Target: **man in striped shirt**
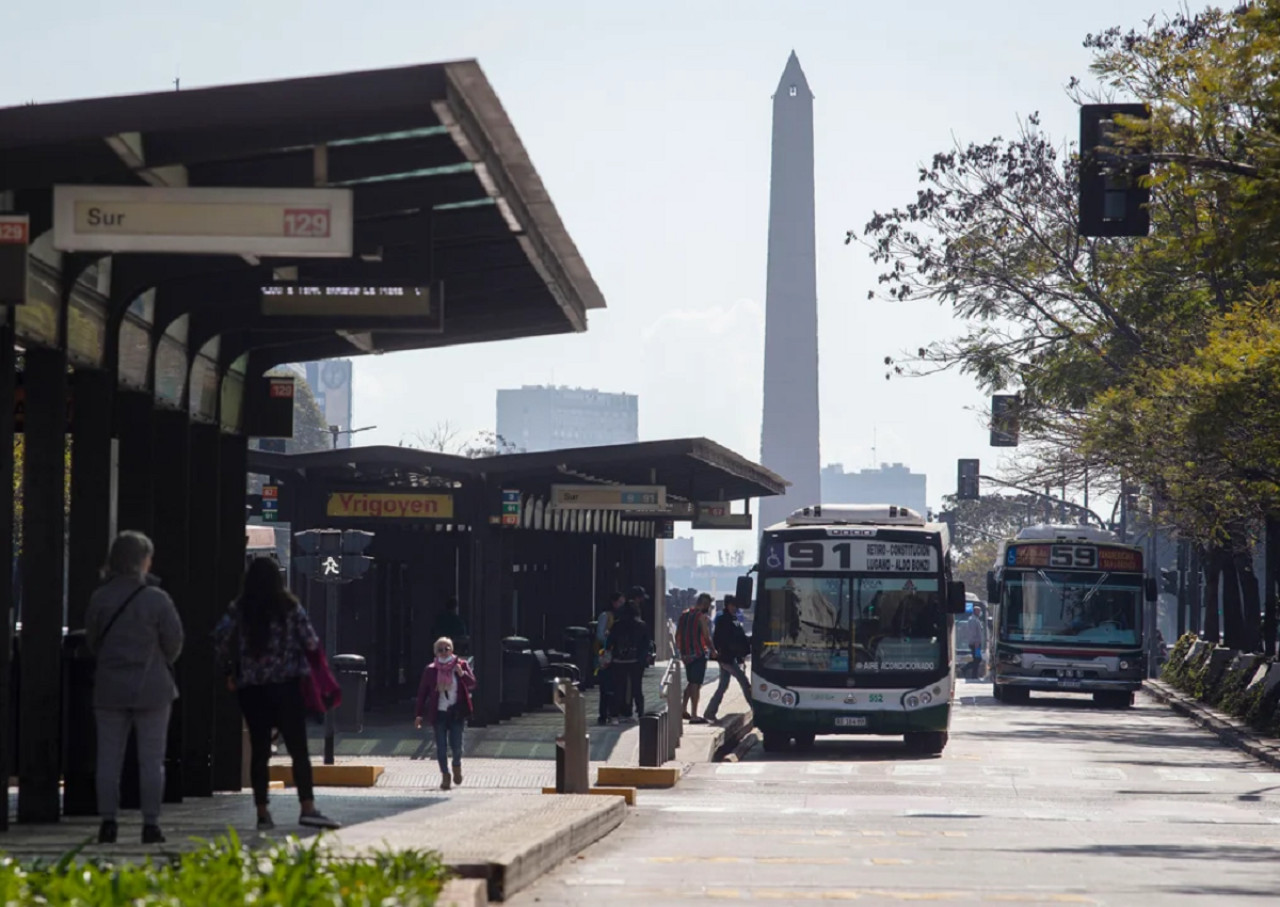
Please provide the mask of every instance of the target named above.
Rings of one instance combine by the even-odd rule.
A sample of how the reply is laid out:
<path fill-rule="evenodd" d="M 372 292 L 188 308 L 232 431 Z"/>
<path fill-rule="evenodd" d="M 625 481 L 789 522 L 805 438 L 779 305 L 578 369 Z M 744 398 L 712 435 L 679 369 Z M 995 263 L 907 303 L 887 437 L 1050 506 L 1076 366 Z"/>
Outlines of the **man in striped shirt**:
<path fill-rule="evenodd" d="M 687 609 L 680 615 L 676 632 L 676 644 L 679 655 L 685 667 L 688 682 L 683 694 L 683 718 L 695 724 L 706 723 L 706 719 L 697 714 L 701 688 L 704 681 L 709 659 L 718 657 L 713 644 L 709 614 L 713 601 L 712 595 L 701 593 L 693 606 Z"/>

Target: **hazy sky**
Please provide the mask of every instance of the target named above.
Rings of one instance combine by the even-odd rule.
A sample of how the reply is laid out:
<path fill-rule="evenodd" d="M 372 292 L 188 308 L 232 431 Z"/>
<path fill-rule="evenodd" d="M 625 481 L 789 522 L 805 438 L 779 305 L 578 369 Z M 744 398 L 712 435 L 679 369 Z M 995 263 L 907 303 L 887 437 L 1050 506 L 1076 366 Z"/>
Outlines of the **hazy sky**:
<path fill-rule="evenodd" d="M 885 382 L 883 358 L 955 332 L 951 314 L 931 304 L 868 302 L 877 271 L 860 247 L 843 245 L 846 228 L 861 229 L 874 209 L 904 204 L 915 196 L 917 165 L 952 144 L 1014 132 L 1018 115 L 1040 110 L 1045 129 L 1058 137 L 1074 137 L 1078 125 L 1062 85 L 1087 69 L 1082 37 L 1112 25 L 1136 26 L 1169 3 L 1158 0 L 908 2 L 622 2 L 366 0 L 360 3 L 319 0 L 122 0 L 50 0 L 0 5 L 0 105 L 169 89 L 176 75 L 189 87 L 468 58 L 480 60 L 609 305 L 592 314 L 588 333 L 358 359 L 354 379 L 356 426 L 377 424 L 360 442 L 397 444 L 446 420 L 465 431 L 493 428 L 496 388 L 551 382 L 639 394 L 641 439 L 705 435 L 755 460 L 759 444 L 771 96 L 790 51 L 795 48 L 814 94 L 823 462 L 854 468 L 899 461 L 927 474 L 930 505 L 954 490 L 957 457 L 981 457 L 985 473 L 999 462 L 975 409 L 984 403 L 971 381 L 958 375 Z M 699 534 L 700 548 L 747 544 L 747 534 Z"/>

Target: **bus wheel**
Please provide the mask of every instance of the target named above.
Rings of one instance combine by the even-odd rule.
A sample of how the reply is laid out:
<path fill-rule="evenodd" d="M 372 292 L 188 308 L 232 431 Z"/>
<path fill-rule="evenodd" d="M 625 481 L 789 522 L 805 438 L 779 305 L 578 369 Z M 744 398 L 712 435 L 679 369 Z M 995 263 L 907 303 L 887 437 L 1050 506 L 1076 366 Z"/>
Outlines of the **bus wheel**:
<path fill-rule="evenodd" d="M 815 742 L 815 734 L 811 733 L 794 735 L 795 743 L 797 751 L 807 752 L 813 749 Z"/>
<path fill-rule="evenodd" d="M 764 751 L 768 753 L 780 753 L 788 750 L 789 739 L 785 736 L 775 732 L 762 732 L 762 746 Z"/>
<path fill-rule="evenodd" d="M 916 753 L 934 755 L 942 753 L 948 741 L 948 732 L 909 732 L 904 735 L 906 745 L 909 750 Z"/>
<path fill-rule="evenodd" d="M 997 684 L 993 684 L 992 695 L 996 701 L 1003 701 L 1004 697 L 1004 686 Z"/>

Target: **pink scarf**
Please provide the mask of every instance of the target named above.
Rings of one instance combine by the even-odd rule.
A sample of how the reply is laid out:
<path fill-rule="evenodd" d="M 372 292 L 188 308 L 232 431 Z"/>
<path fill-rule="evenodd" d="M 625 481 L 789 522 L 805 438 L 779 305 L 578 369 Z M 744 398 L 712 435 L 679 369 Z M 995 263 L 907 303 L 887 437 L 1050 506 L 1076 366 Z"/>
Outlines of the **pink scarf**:
<path fill-rule="evenodd" d="M 454 669 L 457 659 L 456 655 L 450 655 L 448 659 L 442 660 L 438 658 L 433 662 L 436 672 L 436 684 L 437 690 L 444 691 L 453 689 L 455 674 Z"/>

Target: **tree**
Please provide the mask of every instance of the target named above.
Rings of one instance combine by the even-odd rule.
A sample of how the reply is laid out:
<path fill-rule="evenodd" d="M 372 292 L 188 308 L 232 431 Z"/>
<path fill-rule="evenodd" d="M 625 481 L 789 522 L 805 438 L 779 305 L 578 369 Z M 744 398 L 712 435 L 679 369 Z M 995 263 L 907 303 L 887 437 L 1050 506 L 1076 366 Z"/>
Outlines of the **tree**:
<path fill-rule="evenodd" d="M 1151 164 L 1151 237 L 1088 240 L 1075 231 L 1079 155 L 1041 134 L 1036 116 L 1025 118 L 1016 137 L 954 147 L 922 167 L 916 201 L 871 217 L 863 239 L 881 269 L 880 286 L 890 300 L 930 299 L 950 307 L 968 326 L 959 339 L 926 345 L 902 365 L 888 360 L 892 374 L 925 374 L 955 367 L 989 390 L 1018 389 L 1023 437 L 1031 443 L 1015 477 L 1034 485 L 1082 482 L 1089 469 L 1093 487 L 1114 491 L 1127 479 L 1143 484 L 1179 529 L 1213 547 L 1208 560 L 1232 583 L 1229 565 L 1244 563 L 1253 521 L 1275 509 L 1275 480 L 1262 465 L 1280 444 L 1280 424 L 1263 405 L 1241 407 L 1230 431 L 1222 418 L 1241 388 L 1253 387 L 1268 374 L 1262 361 L 1250 361 L 1235 381 L 1219 381 L 1214 372 L 1242 341 L 1243 324 L 1265 310 L 1264 325 L 1273 319 L 1280 227 L 1277 125 L 1280 121 L 1280 9 L 1271 1 L 1236 10 L 1180 14 L 1137 30 L 1112 29 L 1086 38 L 1098 87 L 1088 91 L 1075 79 L 1068 88 L 1080 102 L 1128 96 L 1149 105 L 1150 121 L 1122 119 L 1111 150 L 1123 167 Z M 1250 637 L 1249 577 L 1236 569 L 1241 595 L 1227 589 L 1224 602 L 1242 601 L 1241 639 Z"/>

